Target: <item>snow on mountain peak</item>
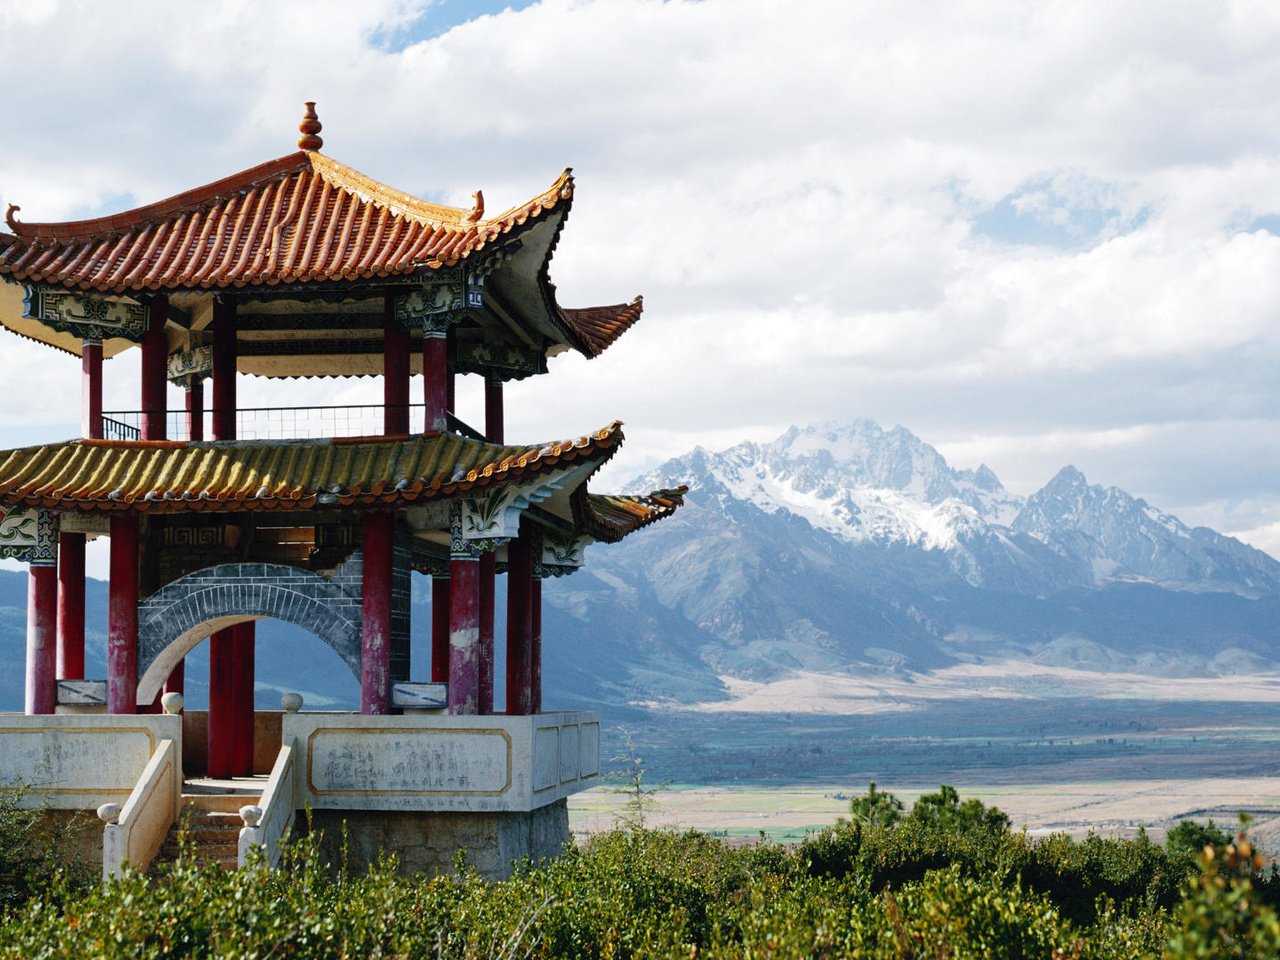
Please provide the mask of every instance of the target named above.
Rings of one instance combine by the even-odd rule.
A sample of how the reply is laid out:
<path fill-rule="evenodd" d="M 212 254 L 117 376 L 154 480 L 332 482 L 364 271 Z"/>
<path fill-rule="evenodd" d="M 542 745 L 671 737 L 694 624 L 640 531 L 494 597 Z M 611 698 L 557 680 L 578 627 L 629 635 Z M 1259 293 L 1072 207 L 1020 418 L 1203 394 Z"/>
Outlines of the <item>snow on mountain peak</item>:
<path fill-rule="evenodd" d="M 789 513 L 842 540 L 859 545 L 898 545 L 944 553 L 946 566 L 973 586 L 1004 584 L 1016 590 L 1051 591 L 1072 584 L 1140 580 L 1195 590 L 1225 590 L 1253 597 L 1280 590 L 1280 563 L 1238 541 L 1201 528 L 1194 529 L 1118 488 L 1092 485 L 1075 466 L 1064 467 L 1039 491 L 1025 500 L 1007 492 L 986 465 L 970 470 L 952 469 L 938 451 L 899 425 L 887 430 L 870 420 L 792 427 L 770 443 L 744 442 L 721 452 L 698 451 L 669 463 L 647 479 L 653 487 L 689 481 L 694 501 L 702 491 L 726 507 L 731 503 L 748 503 L 768 514 Z"/>
<path fill-rule="evenodd" d="M 719 453 L 703 453 L 696 464 L 691 457 L 684 462 L 705 476 L 691 478 L 697 486 L 720 485 L 735 499 L 746 501 L 770 514 L 783 510 L 806 519 L 812 526 L 851 542 L 905 542 L 931 549 L 952 550 L 963 535 L 984 529 L 986 523 L 1009 523 L 1022 506 L 1021 500 L 1007 493 L 993 472 L 984 466 L 977 471 L 955 471 L 935 449 L 901 426 L 886 430 L 873 421 L 857 420 L 791 428 L 769 444 L 744 442 Z"/>

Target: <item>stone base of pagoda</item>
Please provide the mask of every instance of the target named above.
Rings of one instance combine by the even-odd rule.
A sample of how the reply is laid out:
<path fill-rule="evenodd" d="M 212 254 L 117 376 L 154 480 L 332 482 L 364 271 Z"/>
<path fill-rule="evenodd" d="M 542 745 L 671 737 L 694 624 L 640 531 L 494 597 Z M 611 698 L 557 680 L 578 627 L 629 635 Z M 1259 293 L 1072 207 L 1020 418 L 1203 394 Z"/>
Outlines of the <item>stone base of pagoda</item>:
<path fill-rule="evenodd" d="M 466 862 L 487 880 L 503 880 L 511 875 L 512 863 L 528 858 L 536 860 L 560 855 L 570 838 L 566 799 L 561 799 L 532 811 L 495 813 L 312 810 L 310 830 L 320 833 L 320 855 L 333 864 L 341 863 L 345 852 L 347 866 L 357 873 L 378 862 L 385 852 L 394 852 L 401 875 L 452 873 L 457 852 L 464 849 Z"/>
<path fill-rule="evenodd" d="M 311 811 L 313 826 L 323 831 L 322 849 L 335 860 L 344 835 L 356 870 L 375 862 L 382 851 L 396 854 L 403 872 L 449 872 L 458 849 L 465 849 L 468 862 L 487 878 L 507 877 L 512 860 L 556 856 L 569 839 L 566 797 L 596 785 L 599 778 L 599 715 L 591 712 L 560 712 L 529 716 L 404 715 L 387 717 L 307 712 L 283 716 L 282 742 L 294 744 L 298 763 L 295 784 L 296 804 Z"/>

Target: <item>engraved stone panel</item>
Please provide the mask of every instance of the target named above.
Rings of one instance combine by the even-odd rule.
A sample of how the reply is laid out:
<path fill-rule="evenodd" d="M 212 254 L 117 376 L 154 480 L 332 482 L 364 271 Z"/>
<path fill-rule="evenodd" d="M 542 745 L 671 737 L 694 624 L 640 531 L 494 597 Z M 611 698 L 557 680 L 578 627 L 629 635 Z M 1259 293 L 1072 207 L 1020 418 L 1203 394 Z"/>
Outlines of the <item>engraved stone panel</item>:
<path fill-rule="evenodd" d="M 106 801 L 127 799 L 161 739 L 171 739 L 180 744 L 182 718 L 166 716 L 9 716 L 0 716 L 0 785 L 28 784 L 31 790 L 22 797 L 23 804 L 63 809 L 94 807 Z"/>
<path fill-rule="evenodd" d="M 307 743 L 307 773 L 309 790 L 319 795 L 367 795 L 453 793 L 460 794 L 501 794 L 511 786 L 511 743 L 504 731 L 489 729 L 369 729 L 357 731 L 320 727 L 313 732 Z"/>

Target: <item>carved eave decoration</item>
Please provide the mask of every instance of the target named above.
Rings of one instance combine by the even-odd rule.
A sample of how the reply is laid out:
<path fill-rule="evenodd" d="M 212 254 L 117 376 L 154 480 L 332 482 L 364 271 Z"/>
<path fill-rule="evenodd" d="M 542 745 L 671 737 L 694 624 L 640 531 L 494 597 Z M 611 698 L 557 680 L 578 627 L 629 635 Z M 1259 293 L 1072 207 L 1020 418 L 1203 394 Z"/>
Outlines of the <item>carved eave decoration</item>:
<path fill-rule="evenodd" d="M 138 322 L 137 311 L 141 311 L 144 324 L 149 316 L 149 307 L 129 297 L 81 297 L 71 292 L 8 281 L 0 283 L 0 323 L 18 336 L 53 347 L 78 357 L 82 355 L 85 339 L 91 339 L 102 343 L 105 359 L 114 356 L 132 347 L 140 336 L 134 333 Z M 89 320 L 101 314 L 102 321 Z"/>
<path fill-rule="evenodd" d="M 58 517 L 53 513 L 46 510 L 0 507 L 0 558 L 14 559 L 40 566 L 51 566 L 56 562 Z"/>

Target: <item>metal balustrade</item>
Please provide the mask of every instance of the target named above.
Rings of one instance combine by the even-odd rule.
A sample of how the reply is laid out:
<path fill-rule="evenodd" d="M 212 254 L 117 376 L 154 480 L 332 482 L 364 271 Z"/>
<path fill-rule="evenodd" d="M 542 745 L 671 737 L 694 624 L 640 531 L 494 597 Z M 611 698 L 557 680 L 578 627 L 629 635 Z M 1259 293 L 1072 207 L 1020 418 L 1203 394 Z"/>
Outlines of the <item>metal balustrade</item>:
<path fill-rule="evenodd" d="M 240 408 L 235 411 L 237 440 L 271 440 L 358 437 L 379 437 L 385 435 L 385 406 L 381 404 L 356 405 Z M 159 412 L 135 411 L 103 412 L 103 437 L 109 440 L 139 440 L 142 436 L 142 425 L 147 417 Z M 188 413 L 184 410 L 169 410 L 165 413 L 166 439 L 190 440 Z M 409 434 L 421 434 L 424 430 L 425 404 L 412 404 L 394 408 L 407 412 Z M 474 439 L 483 439 L 483 435 L 451 414 L 447 417 L 449 430 Z M 206 410 L 202 413 L 203 439 L 211 439 L 213 420 L 218 411 Z"/>

